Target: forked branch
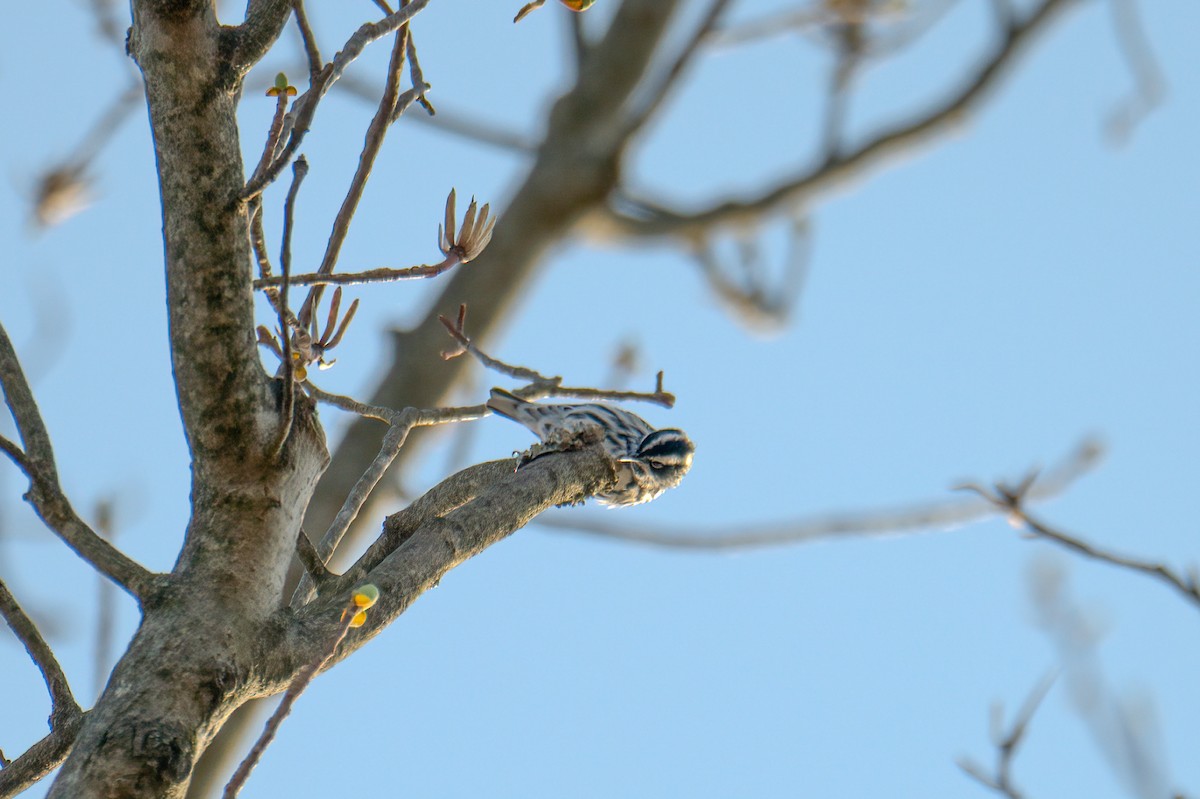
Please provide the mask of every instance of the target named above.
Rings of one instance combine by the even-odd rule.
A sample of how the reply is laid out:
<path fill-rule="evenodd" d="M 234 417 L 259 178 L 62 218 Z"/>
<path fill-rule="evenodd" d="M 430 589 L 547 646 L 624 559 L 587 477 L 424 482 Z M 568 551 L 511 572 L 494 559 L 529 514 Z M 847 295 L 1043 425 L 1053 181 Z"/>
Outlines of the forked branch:
<path fill-rule="evenodd" d="M 965 484 L 960 488 L 977 494 L 1007 516 L 1013 526 L 1026 530 L 1032 537 L 1045 539 L 1084 557 L 1150 576 L 1168 585 L 1184 596 L 1189 602 L 1200 608 L 1200 578 L 1194 565 L 1185 575 L 1163 564 L 1100 548 L 1085 540 L 1051 527 L 1028 514 L 1026 506 L 1037 473 L 1032 473 L 1015 486 L 1000 482 L 989 488 L 976 484 Z"/>
<path fill-rule="evenodd" d="M 637 400 L 654 403 L 667 408 L 673 407 L 676 397 L 663 389 L 663 371 L 657 373 L 655 390 L 651 392 L 620 391 L 582 387 L 568 387 L 562 385 L 563 378 L 559 376 L 546 376 L 530 368 L 509 364 L 492 357 L 480 349 L 465 332 L 465 323 L 467 308 L 465 304 L 460 306 L 456 319 L 452 321 L 444 316 L 439 316 L 439 320 L 459 346 L 441 354 L 447 360 L 469 353 L 485 367 L 518 380 L 526 381 L 529 385 L 513 392 L 524 399 L 531 400 L 552 397 L 569 397 L 618 401 Z"/>

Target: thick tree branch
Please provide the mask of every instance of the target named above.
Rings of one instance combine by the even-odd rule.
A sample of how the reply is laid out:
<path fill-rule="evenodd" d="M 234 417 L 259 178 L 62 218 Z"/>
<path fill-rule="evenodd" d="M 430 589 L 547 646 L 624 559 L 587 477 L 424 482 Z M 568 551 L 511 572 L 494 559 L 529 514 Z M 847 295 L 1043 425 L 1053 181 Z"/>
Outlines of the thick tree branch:
<path fill-rule="evenodd" d="M 0 446 L 26 474 L 30 481 L 30 489 L 26 497 L 44 523 L 77 554 L 100 572 L 140 600 L 150 588 L 155 576 L 99 536 L 76 514 L 60 485 L 50 438 L 15 351 L 4 327 L 0 324 L 0 385 L 25 450 L 18 450 L 13 442 L 0 439 Z"/>
<path fill-rule="evenodd" d="M 609 205 L 599 217 L 589 220 L 589 232 L 595 235 L 638 238 L 673 236 L 693 239 L 711 231 L 716 226 L 754 224 L 765 214 L 802 203 L 817 194 L 829 191 L 888 158 L 905 153 L 950 130 L 979 105 L 997 85 L 1035 37 L 1078 0 L 1044 0 L 1024 17 L 1002 32 L 1001 42 L 962 84 L 939 103 L 910 119 L 879 132 L 863 144 L 831 159 L 825 159 L 750 199 L 722 201 L 698 212 L 683 212 L 670 209 L 661 204 L 643 201 L 640 205 L 654 212 L 635 217 Z"/>
<path fill-rule="evenodd" d="M 448 478 L 422 497 L 421 512 L 402 511 L 386 520 L 383 538 L 398 545 L 387 554 L 375 547 L 329 589 L 329 598 L 313 602 L 297 613 L 299 638 L 288 654 L 293 659 L 292 672 L 320 655 L 340 609 L 346 605 L 349 590 L 363 581 L 353 578 L 365 569 L 365 579 L 379 588 L 381 598 L 369 614 L 366 625 L 348 637 L 331 663 L 350 654 L 402 614 L 419 596 L 439 582 L 451 569 L 515 532 L 551 506 L 578 503 L 609 488 L 618 478 L 612 461 L 599 447 L 589 446 L 584 449 L 545 455 L 514 471 L 516 459 L 477 465 Z M 406 530 L 418 517 L 422 517 L 409 534 Z M 368 563 L 382 555 L 377 564 L 369 568 Z"/>
<path fill-rule="evenodd" d="M 323 275 L 333 272 L 375 160 L 381 148 L 399 98 L 401 80 L 408 39 L 408 28 L 406 24 L 396 33 L 387 73 L 385 88 L 375 114 L 368 126 L 358 165 L 349 188 L 335 219 L 323 258 L 317 272 Z M 322 289 L 316 288 L 311 290 L 297 315 L 302 325 L 307 324 L 315 304 L 319 301 Z"/>
<path fill-rule="evenodd" d="M 135 0 L 130 49 L 143 74 L 155 145 L 162 203 L 171 352 L 178 400 L 193 458 L 206 463 L 218 462 L 236 472 L 263 457 L 277 428 L 267 413 L 277 405 L 261 365 L 254 339 L 254 305 L 246 265 L 251 260 L 246 209 L 237 196 L 245 180 L 235 111 L 241 87 L 223 64 L 221 34 L 210 2 L 188 16 L 168 14 L 149 0 Z M 205 141 L 204 156 L 197 156 L 196 141 Z"/>

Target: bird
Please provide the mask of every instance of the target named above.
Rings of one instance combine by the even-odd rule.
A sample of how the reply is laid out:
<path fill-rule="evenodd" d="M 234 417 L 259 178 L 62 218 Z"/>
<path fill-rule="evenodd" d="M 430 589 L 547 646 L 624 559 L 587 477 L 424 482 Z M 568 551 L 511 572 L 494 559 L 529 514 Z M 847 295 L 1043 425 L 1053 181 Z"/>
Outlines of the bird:
<path fill-rule="evenodd" d="M 545 404 L 526 401 L 503 389 L 493 388 L 485 405 L 498 415 L 520 423 L 546 442 L 558 437 L 575 435 L 590 427 L 599 427 L 603 433 L 602 443 L 608 453 L 618 464 L 618 483 L 614 488 L 595 497 L 599 502 L 610 507 L 626 507 L 651 501 L 668 489 L 678 486 L 692 465 L 694 445 L 682 430 L 672 428 L 656 429 L 636 414 L 616 406 L 599 403 L 575 404 Z"/>

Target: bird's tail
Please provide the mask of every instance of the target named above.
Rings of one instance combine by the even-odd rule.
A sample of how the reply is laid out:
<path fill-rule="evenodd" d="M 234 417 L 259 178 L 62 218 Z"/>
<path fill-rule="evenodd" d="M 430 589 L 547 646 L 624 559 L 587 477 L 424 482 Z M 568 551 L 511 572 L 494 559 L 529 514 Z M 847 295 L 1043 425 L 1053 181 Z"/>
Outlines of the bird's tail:
<path fill-rule="evenodd" d="M 486 406 L 494 412 L 504 417 L 523 423 L 519 417 L 521 408 L 529 403 L 507 391 L 499 388 L 492 388 Z"/>

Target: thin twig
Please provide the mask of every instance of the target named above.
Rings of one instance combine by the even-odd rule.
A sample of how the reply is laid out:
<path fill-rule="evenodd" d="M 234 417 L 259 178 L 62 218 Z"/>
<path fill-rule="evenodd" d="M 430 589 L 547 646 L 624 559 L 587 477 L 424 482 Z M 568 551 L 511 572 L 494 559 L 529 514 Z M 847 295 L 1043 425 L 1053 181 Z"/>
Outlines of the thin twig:
<path fill-rule="evenodd" d="M 469 353 L 485 367 L 518 380 L 526 381 L 530 385 L 513 392 L 524 399 L 530 400 L 551 397 L 571 397 L 589 399 L 604 399 L 616 401 L 635 400 L 650 402 L 669 408 L 673 407 L 676 397 L 663 389 L 663 371 L 657 373 L 655 390 L 651 392 L 617 391 L 580 387 L 569 387 L 561 385 L 563 378 L 559 376 L 549 377 L 529 368 L 510 364 L 496 359 L 479 349 L 466 334 L 464 328 L 467 308 L 465 304 L 460 306 L 455 322 L 439 315 L 439 320 L 459 345 L 456 349 L 441 353 L 442 357 L 447 360 Z"/>
<path fill-rule="evenodd" d="M 420 91 L 416 98 L 430 117 L 437 115 L 437 110 L 427 98 L 426 93 L 431 86 L 425 81 L 415 44 L 415 40 L 410 29 L 407 42 L 407 54 L 411 84 L 415 88 L 420 87 Z M 402 0 L 402 5 L 407 5 L 408 0 Z M 393 116 L 393 121 L 398 118 L 398 114 Z"/>
<path fill-rule="evenodd" d="M 324 63 L 317 45 L 315 35 L 310 27 L 304 7 L 304 0 L 292 0 L 293 14 L 300 32 L 306 56 L 309 66 L 309 86 L 314 85 Z"/>
<path fill-rule="evenodd" d="M 1030 495 L 1028 478 L 1015 487 L 999 482 L 990 489 L 977 484 L 965 484 L 958 487 L 977 494 L 1003 512 L 1014 526 L 1022 526 L 1035 537 L 1044 538 L 1085 557 L 1115 566 L 1148 575 L 1169 585 L 1200 608 L 1200 583 L 1194 569 L 1187 575 L 1180 574 L 1164 564 L 1118 553 L 1098 547 L 1084 540 L 1051 527 L 1029 515 L 1024 507 Z"/>
<path fill-rule="evenodd" d="M 258 179 L 263 175 L 276 156 L 281 139 L 288 102 L 288 95 L 286 91 L 280 91 L 276 96 L 276 107 L 260 159 L 251 175 L 250 181 Z M 260 199 L 256 204 L 261 207 Z"/>
<path fill-rule="evenodd" d="M 265 242 L 261 196 L 251 202 L 249 232 L 252 249 L 259 272 L 260 278 L 270 278 L 274 275 Z M 267 292 L 273 304 L 277 301 L 277 292 Z"/>
<path fill-rule="evenodd" d="M 482 405 L 463 408 L 446 408 L 427 410 L 409 408 L 399 412 L 390 411 L 390 423 L 377 455 L 359 478 L 345 499 L 341 508 L 328 529 L 316 546 L 317 557 L 325 564 L 341 542 L 374 489 L 403 446 L 413 428 L 479 419 L 487 415 L 488 411 Z M 311 580 L 302 579 L 293 596 L 292 605 L 298 606 L 311 599 L 313 586 Z M 361 403 L 353 403 L 358 407 L 367 408 Z"/>
<path fill-rule="evenodd" d="M 352 35 L 330 63 L 324 66 L 311 86 L 294 104 L 289 120 L 285 120 L 285 131 L 290 128 L 287 143 L 275 160 L 261 176 L 248 182 L 242 192 L 242 199 L 248 201 L 262 192 L 265 187 L 275 180 L 291 158 L 297 151 L 308 131 L 320 100 L 369 44 L 397 30 L 427 6 L 430 0 L 413 0 L 410 4 L 378 22 L 364 24 Z"/>
<path fill-rule="evenodd" d="M 390 120 L 397 103 L 409 28 L 404 24 L 396 34 L 388 69 L 385 89 L 376 112 L 368 126 L 358 165 L 349 188 L 335 219 L 324 256 L 318 270 L 318 274 L 329 274 L 334 270 L 342 247 L 376 158 L 381 148 L 390 124 Z M 303 325 L 307 325 L 314 306 L 320 300 L 321 288 L 313 288 L 309 293 L 297 315 Z"/>
<path fill-rule="evenodd" d="M 1012 779 L 1012 766 L 1018 749 L 1023 741 L 1033 717 L 1057 677 L 1056 672 L 1050 672 L 1041 679 L 1028 696 L 1007 732 L 1002 731 L 1002 708 L 997 707 L 993 719 L 992 740 L 997 752 L 997 760 L 994 774 L 989 775 L 978 764 L 967 758 L 961 758 L 957 763 L 965 773 L 986 787 L 1010 799 L 1023 799 L 1023 795 L 1015 786 Z"/>
<path fill-rule="evenodd" d="M 623 124 L 626 131 L 640 130 L 669 97 L 673 88 L 679 85 L 679 80 L 694 58 L 703 47 L 705 41 L 717 25 L 732 0 L 712 0 L 708 10 L 698 26 L 657 83 L 644 96 L 646 98 L 640 107 L 629 115 Z"/>
<path fill-rule="evenodd" d="M 389 424 L 401 413 L 386 407 L 365 404 L 346 396 L 325 392 L 310 381 L 306 381 L 303 386 L 309 394 L 318 401 L 331 405 L 347 412 L 352 413 Z"/>
<path fill-rule="evenodd" d="M 111 653 L 115 622 L 114 587 L 108 580 L 98 579 L 96 606 L 96 630 L 93 669 L 93 696 L 99 697 L 107 681 L 108 674 L 111 668 Z M 106 498 L 98 503 L 95 512 L 97 532 L 106 540 L 113 541 L 116 533 L 114 522 L 114 501 Z"/>
<path fill-rule="evenodd" d="M 407 117 L 418 124 L 427 125 L 447 133 L 504 150 L 525 155 L 536 154 L 539 144 L 535 138 L 527 134 L 511 130 L 505 130 L 495 123 L 479 120 L 468 114 L 440 107 L 437 115 L 432 117 L 426 114 Z M 356 75 L 349 74 L 342 77 L 336 87 L 361 99 L 374 101 L 378 94 L 378 89 Z M 399 105 L 403 105 L 404 94 Z M 569 15 L 573 18 L 579 15 Z"/>
<path fill-rule="evenodd" d="M 576 513 L 544 515 L 537 522 L 546 527 L 664 548 L 700 551 L 757 549 L 840 537 L 894 535 L 926 530 L 945 530 L 995 516 L 996 508 L 987 501 L 960 501 L 931 502 L 865 512 L 860 511 L 735 528 L 725 526 L 707 531 L 692 526 L 681 528 L 639 525 Z M 1099 462 L 1100 450 L 1094 442 L 1084 442 L 1065 458 L 1062 464 L 1044 473 L 1027 491 L 1028 500 L 1045 500 L 1058 495 Z"/>
<path fill-rule="evenodd" d="M 296 700 L 336 652 L 338 647 L 351 628 L 354 618 L 354 606 L 351 602 L 349 607 L 345 608 L 327 653 L 302 669 L 290 683 L 279 705 L 267 722 L 261 734 L 250 751 L 242 761 L 226 786 L 223 795 L 223 799 L 232 799 L 238 795 L 252 771 L 276 735 L 284 719 L 289 715 Z"/>
<path fill-rule="evenodd" d="M 437 264 L 427 265 L 420 265 L 404 268 L 393 268 L 385 267 L 353 273 L 309 273 L 291 276 L 287 282 L 293 286 L 336 285 L 355 285 L 390 282 L 436 277 L 461 262 L 457 257 L 450 257 Z M 269 289 L 283 285 L 283 278 L 271 276 L 255 280 L 253 284 L 255 289 Z"/>
<path fill-rule="evenodd" d="M 1110 137 L 1119 144 L 1127 140 L 1138 123 L 1156 108 L 1165 94 L 1165 81 L 1133 0 L 1110 0 L 1114 28 L 1119 48 L 1134 78 L 1135 86 L 1128 97 L 1117 105 L 1109 115 L 1107 129 Z"/>
<path fill-rule="evenodd" d="M 516 379 L 533 383 L 556 384 L 561 382 L 561 378 L 548 377 L 530 368 L 508 364 L 493 358 L 479 349 L 465 333 L 465 323 L 467 308 L 466 304 L 461 304 L 456 320 L 452 322 L 444 316 L 439 316 L 440 321 L 454 340 L 459 343 L 459 348 L 442 353 L 442 358 L 448 360 L 468 352 L 477 359 L 484 367 Z"/>
<path fill-rule="evenodd" d="M 276 456 L 281 452 L 290 434 L 293 422 L 295 395 L 295 364 L 291 347 L 292 337 L 288 322 L 289 315 L 288 306 L 289 277 L 291 262 L 291 240 L 294 221 L 294 206 L 298 191 L 308 171 L 308 163 L 302 154 L 293 164 L 293 180 L 285 200 L 280 262 L 282 281 L 277 307 L 278 320 L 281 335 L 282 361 L 281 369 L 283 382 L 282 388 L 281 427 L 271 451 Z"/>
<path fill-rule="evenodd" d="M 82 712 L 72 693 L 66 677 L 52 650 L 41 635 L 33 621 L 22 609 L 5 584 L 0 579 L 0 613 L 22 644 L 42 675 L 51 699 L 50 725 L 52 730 L 69 718 L 77 717 Z"/>
<path fill-rule="evenodd" d="M 811 230 L 806 218 L 798 216 L 791 221 L 790 247 L 785 274 L 775 285 L 768 285 L 758 249 L 746 240 L 740 250 L 740 264 L 744 279 L 736 281 L 727 275 L 719 260 L 716 249 L 710 238 L 706 237 L 693 246 L 693 254 L 702 275 L 717 298 L 734 317 L 752 330 L 767 333 L 779 332 L 786 326 L 803 289 L 811 257 Z"/>

